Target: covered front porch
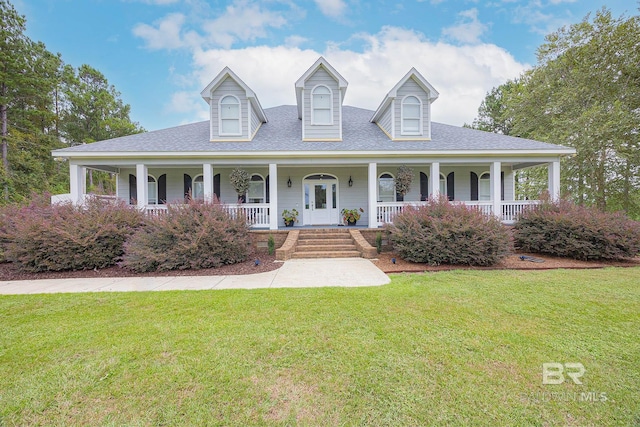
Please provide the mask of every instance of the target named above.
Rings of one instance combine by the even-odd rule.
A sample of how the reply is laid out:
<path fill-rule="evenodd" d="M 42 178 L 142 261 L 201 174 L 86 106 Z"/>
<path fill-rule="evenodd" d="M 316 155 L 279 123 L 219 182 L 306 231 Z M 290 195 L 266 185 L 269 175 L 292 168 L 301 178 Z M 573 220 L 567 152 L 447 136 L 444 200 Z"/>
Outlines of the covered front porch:
<path fill-rule="evenodd" d="M 548 190 L 552 199 L 559 196 L 560 181 L 559 174 L 560 165 L 558 157 L 551 159 L 480 159 L 476 158 L 444 159 L 382 159 L 375 161 L 352 159 L 326 159 L 313 162 L 291 159 L 278 159 L 271 163 L 256 161 L 237 162 L 228 160 L 194 161 L 177 164 L 164 161 L 153 161 L 100 165 L 71 161 L 70 167 L 71 181 L 69 199 L 75 203 L 82 203 L 86 194 L 86 170 L 90 168 L 117 173 L 116 197 L 136 206 L 150 215 L 162 215 L 167 209 L 166 203 L 181 203 L 188 196 L 204 200 L 220 200 L 231 214 L 245 217 L 253 228 L 277 230 L 285 228 L 281 212 L 294 209 L 300 214 L 294 227 L 312 227 L 337 226 L 343 223 L 341 209 L 363 209 L 357 226 L 376 229 L 389 222 L 405 207 L 425 204 L 429 197 L 447 196 L 452 203 L 459 203 L 476 208 L 488 215 L 494 215 L 506 223 L 512 223 L 523 209 L 538 202 L 534 200 L 516 200 L 515 170 L 545 163 L 548 169 Z M 229 180 L 229 174 L 236 167 L 244 169 L 251 175 L 251 185 L 247 193 L 238 197 Z M 413 168 L 414 178 L 410 191 L 403 195 L 395 191 L 395 174 L 400 164 Z"/>

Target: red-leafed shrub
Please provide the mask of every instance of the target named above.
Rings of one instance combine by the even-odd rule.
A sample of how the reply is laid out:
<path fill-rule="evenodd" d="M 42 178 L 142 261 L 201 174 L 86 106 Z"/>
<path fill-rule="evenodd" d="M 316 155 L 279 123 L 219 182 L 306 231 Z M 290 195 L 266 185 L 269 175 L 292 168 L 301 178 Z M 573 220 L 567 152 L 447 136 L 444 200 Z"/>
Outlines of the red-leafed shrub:
<path fill-rule="evenodd" d="M 474 265 L 486 266 L 495 264 L 508 254 L 511 248 L 511 238 L 508 231 L 497 218 L 482 213 L 474 208 L 450 203 L 445 197 L 429 200 L 426 205 L 418 207 L 407 207 L 395 217 L 393 223 L 387 226 L 394 249 L 402 259 L 414 262 L 427 263 L 432 265 L 449 264 Z"/>
<path fill-rule="evenodd" d="M 0 215 L 0 242 L 4 251 L 4 260 L 12 262 L 21 270 L 30 272 L 72 270 L 102 268 L 116 264 L 122 255 L 125 240 L 142 221 L 142 214 L 124 203 L 88 197 L 85 207 L 74 206 L 70 203 L 50 205 L 41 198 L 36 198 L 27 206 L 4 207 Z"/>
<path fill-rule="evenodd" d="M 250 243 L 249 228 L 245 218 L 240 214 L 234 219 L 220 203 L 207 203 L 192 200 L 187 205 L 169 204 L 167 213 L 156 218 L 150 218 L 125 244 L 124 266 L 138 272 L 212 268 L 244 261 L 248 258 L 250 251 Z"/>
<path fill-rule="evenodd" d="M 519 217 L 515 225 L 515 244 L 522 251 L 546 254 L 583 260 L 617 259 L 637 256 L 640 252 L 640 222 L 632 220 L 620 213 L 606 213 L 590 207 L 579 206 L 565 200 L 554 202 L 546 201 L 523 212 Z"/>

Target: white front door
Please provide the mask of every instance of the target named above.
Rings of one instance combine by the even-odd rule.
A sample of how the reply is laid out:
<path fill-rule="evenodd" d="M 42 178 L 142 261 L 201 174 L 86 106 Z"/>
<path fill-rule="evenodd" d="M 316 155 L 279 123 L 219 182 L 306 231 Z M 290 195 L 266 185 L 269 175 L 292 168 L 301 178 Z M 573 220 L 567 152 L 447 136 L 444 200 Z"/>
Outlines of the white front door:
<path fill-rule="evenodd" d="M 305 179 L 303 184 L 304 196 L 303 225 L 320 225 L 337 224 L 337 180 L 333 179 L 324 179 L 320 180 L 312 179 Z"/>

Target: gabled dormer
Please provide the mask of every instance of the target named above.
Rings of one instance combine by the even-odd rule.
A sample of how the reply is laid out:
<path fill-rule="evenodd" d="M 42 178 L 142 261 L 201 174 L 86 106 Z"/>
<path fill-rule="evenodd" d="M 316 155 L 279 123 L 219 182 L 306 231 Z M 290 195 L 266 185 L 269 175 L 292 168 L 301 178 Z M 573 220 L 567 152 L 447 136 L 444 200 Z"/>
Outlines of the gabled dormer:
<path fill-rule="evenodd" d="M 302 140 L 307 141 L 342 141 L 342 106 L 348 83 L 324 58 L 320 57 L 298 80 L 295 84 L 298 113 L 298 117 L 302 122 Z"/>
<path fill-rule="evenodd" d="M 267 122 L 265 114 L 254 92 L 229 68 L 225 67 L 201 93 L 202 98 L 210 105 L 210 141 L 250 141 L 262 124 Z"/>
<path fill-rule="evenodd" d="M 431 140 L 431 103 L 437 99 L 439 95 L 435 88 L 413 67 L 394 87 L 386 96 L 374 114 L 370 121 L 377 124 L 392 140 Z"/>

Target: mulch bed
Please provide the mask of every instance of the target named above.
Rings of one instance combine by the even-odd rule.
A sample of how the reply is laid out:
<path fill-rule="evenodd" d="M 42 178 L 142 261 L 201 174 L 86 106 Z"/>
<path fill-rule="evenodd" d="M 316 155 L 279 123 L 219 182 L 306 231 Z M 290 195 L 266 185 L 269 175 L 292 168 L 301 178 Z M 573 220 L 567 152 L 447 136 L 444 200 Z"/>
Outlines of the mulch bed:
<path fill-rule="evenodd" d="M 230 275 L 252 274 L 271 271 L 277 269 L 282 266 L 282 262 L 275 262 L 275 256 L 263 254 L 254 255 L 247 261 L 232 265 L 226 265 L 219 268 L 204 269 L 198 270 L 181 270 L 160 272 L 140 273 L 136 273 L 130 270 L 116 266 L 102 269 L 70 271 L 30 273 L 19 272 L 13 267 L 11 263 L 0 263 L 0 281 L 30 280 L 45 279 L 90 278 L 121 277 L 195 276 Z M 260 264 L 256 267 L 255 262 L 256 258 L 260 260 Z"/>
<path fill-rule="evenodd" d="M 436 266 L 420 263 L 415 263 L 403 260 L 393 252 L 380 253 L 378 259 L 373 261 L 376 266 L 386 273 L 438 271 L 444 271 L 462 269 L 485 270 L 504 270 L 508 269 L 529 270 L 543 270 L 563 268 L 568 269 L 581 269 L 615 267 L 635 267 L 640 266 L 640 257 L 629 259 L 614 261 L 583 261 L 537 254 L 521 253 L 517 253 L 509 256 L 496 265 L 489 267 L 483 267 L 463 265 L 442 265 Z M 530 256 L 544 260 L 544 262 L 538 262 L 522 261 L 519 257 L 523 255 Z M 392 258 L 396 258 L 396 263 L 392 264 Z"/>
<path fill-rule="evenodd" d="M 447 265 L 433 266 L 421 263 L 415 263 L 403 260 L 393 252 L 386 252 L 379 255 L 373 263 L 385 273 L 418 272 L 431 272 L 461 269 L 472 270 L 504 270 L 508 269 L 529 270 L 542 270 L 562 268 L 571 269 L 582 269 L 612 267 L 633 267 L 640 266 L 640 258 L 626 260 L 589 262 L 535 254 L 519 253 L 509 256 L 495 266 L 487 267 L 482 267 L 463 265 Z M 96 270 L 87 270 L 52 272 L 30 273 L 19 272 L 9 263 L 0 263 L 0 281 L 79 278 L 132 277 L 184 276 L 235 275 L 259 273 L 271 271 L 281 267 L 283 263 L 275 261 L 275 257 L 264 254 L 252 255 L 247 262 L 210 269 L 192 270 L 182 270 L 162 272 L 139 273 L 117 266 Z M 520 255 L 531 256 L 545 261 L 540 263 L 536 262 L 522 261 Z M 256 257 L 261 263 L 256 267 L 255 262 Z M 392 258 L 396 258 L 396 264 L 391 263 Z"/>

